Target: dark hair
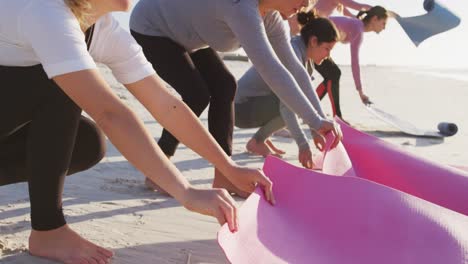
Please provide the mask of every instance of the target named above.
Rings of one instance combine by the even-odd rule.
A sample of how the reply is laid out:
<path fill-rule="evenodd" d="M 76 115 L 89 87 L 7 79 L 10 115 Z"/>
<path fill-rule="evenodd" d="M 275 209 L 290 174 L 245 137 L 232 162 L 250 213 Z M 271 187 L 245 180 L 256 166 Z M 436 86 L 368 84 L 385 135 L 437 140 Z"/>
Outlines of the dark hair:
<path fill-rule="evenodd" d="M 372 18 L 372 17 L 376 16 L 379 19 L 383 19 L 388 18 L 388 14 L 386 9 L 381 6 L 375 6 L 366 11 L 361 11 L 358 13 L 356 17 L 361 20 L 362 20 L 364 24 L 368 24 Z"/>
<path fill-rule="evenodd" d="M 309 43 L 309 39 L 313 36 L 316 37 L 319 44 L 323 42 L 333 42 L 338 40 L 338 31 L 335 26 L 333 22 L 326 18 L 319 17 L 315 14 L 314 10 L 307 12 L 299 12 L 297 15 L 297 20 L 302 27 L 300 32 L 302 40 L 307 47 Z"/>

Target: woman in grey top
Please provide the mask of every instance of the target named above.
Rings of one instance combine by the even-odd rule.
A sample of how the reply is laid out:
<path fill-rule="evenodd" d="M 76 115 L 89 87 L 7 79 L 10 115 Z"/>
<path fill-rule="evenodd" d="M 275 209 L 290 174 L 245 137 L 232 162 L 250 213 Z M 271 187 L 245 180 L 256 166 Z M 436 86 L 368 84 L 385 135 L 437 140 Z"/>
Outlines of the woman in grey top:
<path fill-rule="evenodd" d="M 280 150 L 276 149 L 271 142 L 269 138 L 274 132 L 287 126 L 299 148 L 299 160 L 302 165 L 307 168 L 312 168 L 312 154 L 308 143 L 306 137 L 301 129 L 296 115 L 274 94 L 269 86 L 261 77 L 253 66 L 238 80 L 238 93 L 235 99 L 235 125 L 241 128 L 246 128 L 261 127 L 248 142 L 246 147 L 248 151 L 264 156 L 271 154 L 282 154 Z M 300 12 L 297 18 L 302 27 L 300 36 L 296 36 L 291 39 L 291 44 L 298 58 L 304 66 L 308 73 L 311 74 L 313 69 L 313 63 L 319 64 L 328 57 L 338 38 L 338 32 L 333 23 L 329 20 L 325 18 L 318 18 L 310 13 L 306 13 Z M 322 148 L 319 135 L 315 134 L 314 140 L 318 148 Z M 264 95 L 256 95 L 251 92 L 255 90 L 262 90 Z"/>
<path fill-rule="evenodd" d="M 132 34 L 141 46 L 147 58 L 161 77 L 178 91 L 185 103 L 198 115 L 210 104 L 208 116 L 210 132 L 227 154 L 231 155 L 232 133 L 234 120 L 233 103 L 236 87 L 236 81 L 215 51 L 230 51 L 243 47 L 256 69 L 272 90 L 288 107 L 301 116 L 313 131 L 318 131 L 322 136 L 331 130 L 337 136 L 334 145 L 338 144 L 341 137 L 341 130 L 332 120 L 326 120 L 308 75 L 295 55 L 289 42 L 289 32 L 285 28 L 283 20 L 293 15 L 308 4 L 308 0 L 140 0 L 131 14 L 130 27 Z M 178 141 L 165 130 L 158 143 L 167 156 L 173 156 Z M 216 169 L 213 186 L 219 186 L 238 193 L 242 196 L 247 195 L 239 191 Z M 251 91 L 260 95 L 265 91 Z"/>

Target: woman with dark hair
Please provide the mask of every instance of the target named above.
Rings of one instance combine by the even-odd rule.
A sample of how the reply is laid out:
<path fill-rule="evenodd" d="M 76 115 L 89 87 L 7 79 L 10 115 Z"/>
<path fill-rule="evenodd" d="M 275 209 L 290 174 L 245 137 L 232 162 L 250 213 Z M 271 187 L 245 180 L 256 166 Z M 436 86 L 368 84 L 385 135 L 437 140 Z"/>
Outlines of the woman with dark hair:
<path fill-rule="evenodd" d="M 340 37 L 339 42 L 346 44 L 350 44 L 352 74 L 356 88 L 359 94 L 361 100 L 365 105 L 370 103 L 369 97 L 363 92 L 361 79 L 359 58 L 359 54 L 364 32 L 374 32 L 379 33 L 385 29 L 388 16 L 387 10 L 380 6 L 375 6 L 366 11 L 360 11 L 356 18 L 346 17 L 330 17 L 330 20 L 333 21 L 340 33 Z M 341 75 L 341 71 L 332 59 L 329 58 L 320 65 L 316 65 L 316 70 L 321 74 L 324 79 L 316 91 L 321 100 L 328 92 L 332 106 L 333 114 L 343 118 L 340 106 L 339 85 Z"/>
<path fill-rule="evenodd" d="M 196 212 L 216 217 L 221 224 L 227 222 L 231 230 L 237 230 L 237 210 L 232 198 L 224 189 L 200 189 L 192 186 L 162 152 L 135 113 L 115 95 L 98 70 L 95 62 L 106 64 L 111 69 L 113 74 L 146 108 L 163 126 L 167 128 L 189 147 L 214 164 L 242 191 L 249 193 L 253 191 L 257 183 L 264 186 L 267 199 L 273 202 L 271 181 L 259 170 L 243 168 L 235 164 L 221 149 L 186 105 L 169 92 L 142 53 L 141 48 L 126 30 L 122 30 L 110 12 L 129 10 L 131 0 L 49 0 L 45 1 L 27 0 L 0 0 L 0 185 L 28 181 L 31 210 L 31 233 L 29 239 L 29 252 L 33 255 L 67 263 L 109 263 L 112 252 L 96 245 L 74 232 L 66 222 L 62 209 L 62 196 L 65 176 L 91 168 L 102 159 L 105 152 L 105 133 L 118 150 L 141 172 L 162 186 L 185 207 Z M 86 111 L 93 120 L 83 117 L 81 111 Z"/>
<path fill-rule="evenodd" d="M 217 54 L 217 51 L 231 51 L 242 47 L 258 72 L 276 94 L 287 106 L 300 115 L 313 131 L 318 131 L 321 136 L 331 131 L 337 136 L 333 145 L 337 145 L 341 137 L 341 132 L 337 124 L 325 118 L 318 99 L 307 73 L 295 56 L 290 44 L 287 30 L 283 21 L 309 4 L 307 0 L 140 0 L 134 9 L 130 21 L 131 33 L 142 47 L 146 56 L 161 77 L 173 87 L 195 114 L 200 115 L 209 104 L 208 120 L 210 132 L 228 155 L 231 155 L 234 120 L 233 102 L 236 91 L 236 81 Z M 179 141 L 165 130 L 158 142 L 167 157 L 173 156 Z M 216 169 L 213 186 L 226 188 L 232 192 L 240 192 Z"/>
<path fill-rule="evenodd" d="M 261 127 L 248 142 L 246 148 L 250 152 L 264 156 L 271 154 L 282 155 L 282 151 L 273 146 L 269 138 L 274 132 L 287 126 L 298 146 L 299 150 L 299 160 L 302 165 L 307 168 L 312 168 L 312 154 L 306 137 L 301 129 L 296 116 L 273 92 L 269 85 L 264 81 L 253 66 L 238 80 L 238 91 L 236 95 L 235 114 L 236 119 L 235 126 L 242 128 L 250 128 Z M 320 65 L 322 61 L 328 57 L 338 38 L 338 33 L 335 27 L 331 21 L 325 18 L 316 17 L 313 12 L 306 13 L 302 12 L 297 15 L 297 18 L 302 25 L 300 36 L 296 36 L 291 39 L 291 44 L 297 57 L 309 74 L 312 73 L 314 63 Z M 314 140 L 317 144 L 317 148 L 321 148 L 320 137 L 314 134 Z"/>

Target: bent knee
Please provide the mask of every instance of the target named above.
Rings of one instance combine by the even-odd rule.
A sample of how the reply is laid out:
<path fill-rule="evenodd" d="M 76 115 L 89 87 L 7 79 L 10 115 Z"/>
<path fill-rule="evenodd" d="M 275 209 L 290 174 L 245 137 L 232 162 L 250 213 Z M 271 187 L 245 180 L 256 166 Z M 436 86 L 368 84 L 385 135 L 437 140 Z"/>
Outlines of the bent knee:
<path fill-rule="evenodd" d="M 106 151 L 106 141 L 105 137 L 103 133 L 92 120 L 82 116 L 80 120 L 77 136 L 70 166 L 70 171 L 73 173 L 86 170 L 94 166 L 100 162 L 104 158 Z"/>

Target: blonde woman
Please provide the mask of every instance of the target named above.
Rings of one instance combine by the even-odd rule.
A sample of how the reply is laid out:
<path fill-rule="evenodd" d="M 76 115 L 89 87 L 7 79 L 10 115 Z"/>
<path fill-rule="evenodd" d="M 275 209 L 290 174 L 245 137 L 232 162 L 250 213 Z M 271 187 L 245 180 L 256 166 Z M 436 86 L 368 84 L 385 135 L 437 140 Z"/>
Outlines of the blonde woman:
<path fill-rule="evenodd" d="M 62 210 L 62 194 L 65 175 L 88 169 L 100 161 L 105 151 L 103 132 L 126 158 L 147 177 L 161 186 L 186 207 L 190 210 L 216 217 L 220 223 L 227 222 L 231 230 L 237 230 L 237 213 L 235 203 L 224 189 L 199 189 L 190 185 L 167 159 L 133 111 L 123 104 L 110 88 L 97 69 L 95 62 L 100 62 L 109 66 L 115 76 L 148 110 L 161 124 L 188 146 L 210 161 L 238 188 L 247 193 L 251 193 L 257 183 L 265 187 L 266 197 L 273 202 L 271 182 L 258 170 L 243 168 L 235 165 L 215 142 L 187 106 L 168 92 L 129 33 L 121 29 L 109 13 L 115 11 L 126 11 L 130 8 L 131 0 L 50 0 L 46 1 L 26 0 L 0 0 L 0 121 L 0 185 L 28 180 L 30 196 L 32 229 L 29 240 L 29 250 L 31 254 L 65 263 L 107 263 L 113 253 L 90 242 L 73 231 L 66 223 Z M 94 121 L 81 116 L 81 111 L 86 111 Z"/>

